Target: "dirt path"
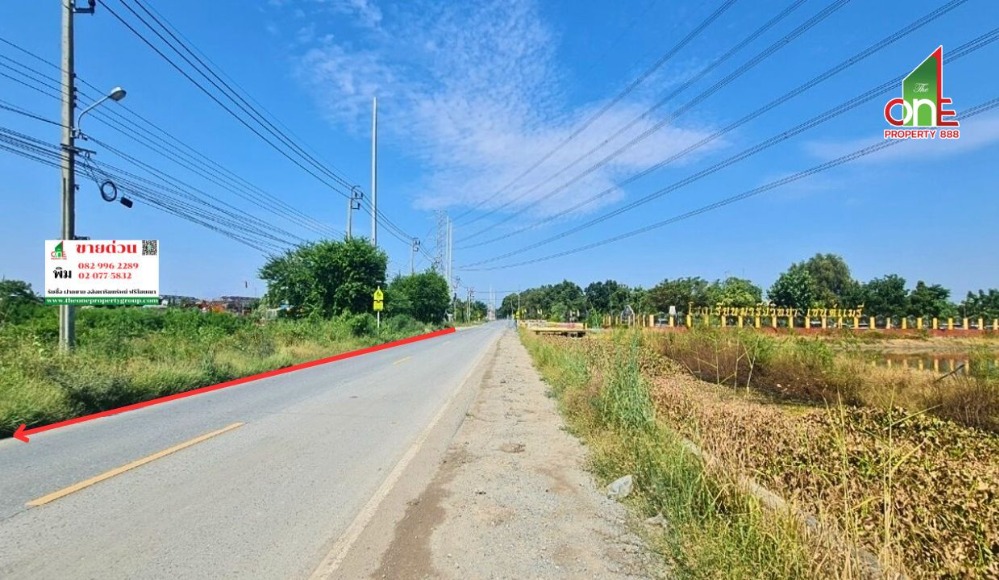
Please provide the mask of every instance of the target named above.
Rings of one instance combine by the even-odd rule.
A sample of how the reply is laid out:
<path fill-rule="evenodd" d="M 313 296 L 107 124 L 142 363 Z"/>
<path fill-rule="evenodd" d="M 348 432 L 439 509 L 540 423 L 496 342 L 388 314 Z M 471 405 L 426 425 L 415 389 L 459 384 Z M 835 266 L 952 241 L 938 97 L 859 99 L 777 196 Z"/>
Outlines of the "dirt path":
<path fill-rule="evenodd" d="M 547 388 L 532 366 L 529 356 L 512 329 L 500 339 L 497 355 L 470 410 L 454 438 L 435 478 L 418 499 L 411 502 L 373 578 L 403 579 L 442 578 L 649 578 L 663 575 L 654 572 L 654 559 L 645 551 L 639 538 L 628 531 L 626 509 L 599 492 L 591 476 L 583 469 L 586 448 L 564 430 L 554 401 L 545 395 Z"/>

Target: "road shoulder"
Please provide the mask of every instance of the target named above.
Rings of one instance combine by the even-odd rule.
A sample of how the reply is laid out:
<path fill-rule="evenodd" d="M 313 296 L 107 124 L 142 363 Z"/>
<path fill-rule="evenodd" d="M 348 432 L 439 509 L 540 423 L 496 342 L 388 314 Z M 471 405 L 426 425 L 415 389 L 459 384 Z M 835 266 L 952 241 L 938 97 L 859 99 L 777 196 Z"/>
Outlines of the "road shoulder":
<path fill-rule="evenodd" d="M 586 448 L 562 429 L 564 423 L 515 332 L 510 330 L 501 337 L 493 363 L 483 377 L 479 393 L 441 461 L 439 470 L 420 496 L 410 501 L 404 515 L 395 527 L 389 546 L 362 576 L 377 578 L 648 578 L 654 565 L 640 539 L 628 530 L 626 508 L 602 495 L 585 469 Z"/>

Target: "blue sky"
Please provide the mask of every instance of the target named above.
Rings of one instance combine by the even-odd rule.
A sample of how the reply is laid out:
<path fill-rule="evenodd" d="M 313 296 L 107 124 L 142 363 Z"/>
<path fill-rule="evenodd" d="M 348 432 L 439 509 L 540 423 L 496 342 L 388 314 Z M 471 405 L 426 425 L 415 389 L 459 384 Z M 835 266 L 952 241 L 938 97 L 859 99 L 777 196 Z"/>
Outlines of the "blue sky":
<path fill-rule="evenodd" d="M 999 2 L 972 0 L 775 109 L 631 184 L 615 185 L 795 88 L 943 4 L 924 0 L 874 2 L 853 0 L 733 82 L 652 132 L 656 124 L 832 3 L 808 0 L 757 39 L 606 145 L 602 143 L 793 2 L 739 0 L 673 57 L 561 148 L 556 148 L 723 3 L 638 0 L 620 2 L 513 0 L 454 2 L 359 0 L 179 1 L 154 4 L 156 10 L 320 159 L 366 192 L 370 189 L 370 102 L 379 99 L 379 208 L 432 255 L 436 208 L 455 216 L 455 274 L 482 298 L 489 289 L 510 290 L 570 279 L 582 284 L 606 278 L 648 287 L 669 276 L 747 277 L 766 287 L 791 263 L 823 251 L 843 255 L 861 281 L 889 273 L 944 284 L 960 299 L 967 291 L 999 286 L 999 198 L 996 194 L 999 109 L 961 121 L 962 140 L 906 143 L 752 198 L 628 239 L 535 264 L 508 266 L 598 242 L 785 177 L 881 140 L 884 104 L 900 87 L 779 144 L 612 219 L 504 260 L 487 260 L 548 238 L 687 177 L 910 70 L 940 45 L 944 45 L 944 90 L 957 112 L 999 96 L 999 41 L 949 64 L 948 52 L 999 24 Z M 77 74 L 94 86 L 129 90 L 123 105 L 163 127 L 191 147 L 329 229 L 345 230 L 346 200 L 280 155 L 215 104 L 99 5 L 95 16 L 77 16 Z M 265 258 L 260 252 L 140 202 L 131 210 L 101 201 L 94 183 L 82 177 L 77 206 L 78 233 L 97 239 L 160 239 L 162 292 L 205 296 L 263 292 L 255 273 Z M 59 171 L 0 151 L 0 276 L 29 280 L 39 291 L 43 285 L 42 240 L 59 236 Z M 85 133 L 300 238 L 313 239 L 317 233 L 263 210 L 119 134 L 94 115 L 84 122 Z M 60 57 L 60 15 L 57 1 L 5 4 L 0 37 L 55 63 Z M 0 99 L 48 119 L 59 119 L 59 101 L 0 77 Z M 0 125 L 57 144 L 59 128 L 0 109 Z M 408 245 L 380 230 L 379 241 L 390 254 L 390 271 L 409 271 Z M 97 159 L 145 176 L 144 170 L 90 141 Z M 0 42 L 0 54 L 49 74 L 57 72 Z M 645 130 L 652 134 L 584 176 L 576 176 Z M 602 191 L 607 194 L 567 215 L 524 229 Z M 354 233 L 368 236 L 370 215 L 357 213 Z M 137 24 L 119 0 L 106 0 L 107 6 Z"/>

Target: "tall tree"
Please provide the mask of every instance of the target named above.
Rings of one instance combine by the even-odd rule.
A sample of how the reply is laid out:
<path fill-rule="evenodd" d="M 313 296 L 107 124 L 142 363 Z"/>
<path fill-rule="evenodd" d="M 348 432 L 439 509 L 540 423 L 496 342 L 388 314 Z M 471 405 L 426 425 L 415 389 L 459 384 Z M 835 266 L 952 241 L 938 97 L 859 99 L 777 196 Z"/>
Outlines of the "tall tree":
<path fill-rule="evenodd" d="M 814 282 L 809 271 L 803 263 L 795 263 L 788 270 L 781 274 L 768 291 L 768 299 L 778 306 L 802 309 L 810 308 L 814 300 Z"/>
<path fill-rule="evenodd" d="M 356 238 L 346 241 L 321 241 L 303 245 L 280 256 L 270 258 L 260 270 L 260 278 L 268 282 L 268 289 L 263 301 L 273 307 L 285 303 L 292 307 L 293 316 L 316 316 L 329 317 L 349 312 L 358 313 L 371 311 L 373 293 L 376 288 L 385 284 L 385 274 L 388 260 L 386 254 L 365 239 Z"/>
<path fill-rule="evenodd" d="M 706 291 L 710 304 L 732 307 L 747 307 L 762 303 L 762 289 L 747 279 L 735 277 L 730 277 L 722 281 L 716 281 L 709 286 Z"/>
<path fill-rule="evenodd" d="M 854 283 L 848 266 L 843 258 L 834 254 L 823 254 L 819 253 L 804 262 L 804 267 L 808 272 L 813 282 L 812 297 L 814 305 L 822 307 L 831 307 L 845 304 L 845 300 Z"/>
<path fill-rule="evenodd" d="M 699 277 L 687 277 L 673 280 L 666 279 L 648 290 L 648 301 L 651 308 L 658 312 L 668 312 L 670 306 L 675 306 L 680 312 L 685 312 L 691 302 L 696 307 L 703 307 L 711 305 L 708 293 L 709 282 Z"/>
<path fill-rule="evenodd" d="M 969 291 L 961 305 L 964 316 L 972 317 L 976 318 L 980 317 L 989 320 L 999 319 L 999 289 L 992 288 L 987 291 L 979 290 L 977 295 Z"/>
<path fill-rule="evenodd" d="M 922 281 L 918 281 L 914 289 L 909 296 L 909 306 L 908 315 L 915 316 L 948 317 L 957 315 L 956 307 L 949 301 L 950 291 L 938 284 L 928 285 Z"/>
<path fill-rule="evenodd" d="M 594 282 L 588 285 L 585 290 L 585 297 L 589 309 L 602 314 L 606 314 L 613 311 L 615 306 L 613 302 L 615 298 L 620 298 L 620 294 L 622 290 L 627 290 L 627 287 L 613 280 L 609 280 L 602 282 Z"/>
<path fill-rule="evenodd" d="M 890 274 L 882 277 L 873 279 L 864 286 L 865 302 L 865 311 L 872 315 L 898 317 L 906 316 L 909 310 L 909 299 L 905 279 L 895 274 Z"/>
<path fill-rule="evenodd" d="M 391 314 L 407 314 L 422 322 L 431 323 L 439 323 L 443 321 L 451 301 L 446 280 L 438 272 L 428 271 L 407 276 L 397 276 L 389 285 L 385 293 L 387 311 Z"/>

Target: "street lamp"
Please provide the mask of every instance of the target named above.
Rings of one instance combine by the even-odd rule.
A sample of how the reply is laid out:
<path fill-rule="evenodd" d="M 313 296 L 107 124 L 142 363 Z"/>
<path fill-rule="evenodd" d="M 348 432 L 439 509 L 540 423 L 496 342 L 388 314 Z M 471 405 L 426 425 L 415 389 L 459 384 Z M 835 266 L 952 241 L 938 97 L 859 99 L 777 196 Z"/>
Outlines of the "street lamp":
<path fill-rule="evenodd" d="M 85 138 L 80 129 L 81 121 L 84 115 L 104 102 L 109 99 L 119 102 L 124 99 L 127 93 L 122 87 L 119 86 L 114 88 L 106 95 L 83 110 L 79 115 L 77 119 L 75 130 L 78 136 Z"/>

